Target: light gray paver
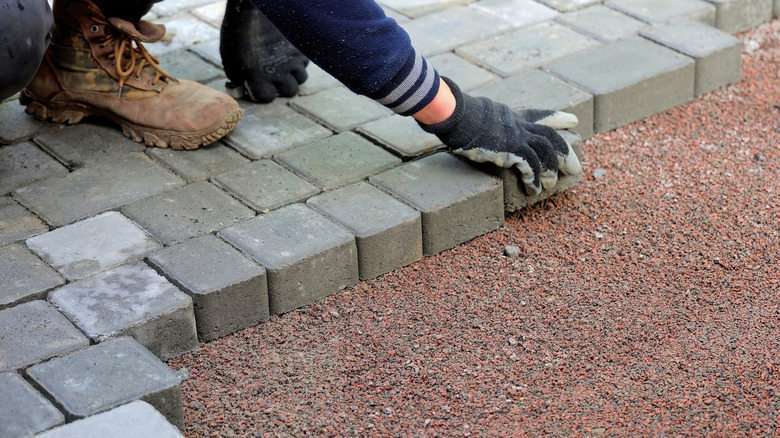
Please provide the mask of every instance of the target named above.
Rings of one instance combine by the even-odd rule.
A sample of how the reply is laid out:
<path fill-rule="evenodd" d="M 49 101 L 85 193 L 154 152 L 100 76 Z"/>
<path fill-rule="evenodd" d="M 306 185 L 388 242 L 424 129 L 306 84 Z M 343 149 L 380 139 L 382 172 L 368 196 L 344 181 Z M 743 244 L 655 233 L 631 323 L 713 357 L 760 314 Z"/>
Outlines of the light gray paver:
<path fill-rule="evenodd" d="M 387 190 L 419 210 L 422 215 L 423 239 L 423 253 L 427 256 L 433 255 L 496 229 L 504 223 L 504 214 L 502 186 L 499 180 L 480 171 L 447 153 L 438 153 L 413 161 L 370 178 L 370 182 Z"/>
<path fill-rule="evenodd" d="M 476 65 L 453 53 L 449 52 L 432 57 L 428 60 L 437 70 L 440 75 L 450 78 L 457 83 L 461 90 L 468 91 L 490 83 L 492 81 L 499 79 L 499 77 L 491 72 Z"/>
<path fill-rule="evenodd" d="M 211 145 L 194 150 L 177 150 L 157 148 L 147 148 L 146 153 L 158 160 L 171 169 L 189 183 L 200 180 L 204 180 L 217 174 L 241 165 L 250 161 L 219 141 Z"/>
<path fill-rule="evenodd" d="M 345 229 L 303 204 L 294 204 L 220 231 L 218 235 L 263 265 L 267 271 L 270 314 L 285 313 L 357 283 L 358 279 L 357 249 L 354 236 Z"/>
<path fill-rule="evenodd" d="M 417 17 L 456 5 L 466 4 L 475 0 L 380 0 L 378 3 L 411 17 Z"/>
<path fill-rule="evenodd" d="M 509 24 L 514 28 L 519 28 L 526 27 L 556 18 L 559 12 L 533 0 L 482 0 L 471 3 L 469 6 L 493 16 Z"/>
<path fill-rule="evenodd" d="M 35 137 L 35 141 L 70 169 L 75 169 L 89 165 L 93 165 L 103 161 L 112 160 L 126 156 L 131 153 L 140 153 L 146 150 L 146 146 L 126 138 L 121 131 L 114 127 L 86 124 L 80 124 L 73 126 L 62 126 L 55 130 L 48 131 Z"/>
<path fill-rule="evenodd" d="M 220 78 L 224 78 L 224 72 L 220 69 L 202 59 L 198 56 L 186 50 L 179 50 L 166 53 L 160 57 L 160 64 L 168 74 L 177 79 L 184 79 L 204 83 Z"/>
<path fill-rule="evenodd" d="M 182 292 L 153 270 L 142 263 L 122 266 L 64 286 L 50 293 L 49 300 L 92 340 L 98 342 L 122 336 L 131 336 L 159 357 L 166 359 L 188 352 L 197 347 L 197 339 L 192 299 Z"/>
<path fill-rule="evenodd" d="M 589 6 L 596 4 L 602 3 L 603 0 L 536 0 L 551 7 L 562 12 L 568 12 L 573 11 Z"/>
<path fill-rule="evenodd" d="M 129 204 L 122 208 L 122 212 L 155 236 L 166 245 L 178 243 L 190 238 L 217 231 L 232 224 L 254 217 L 254 212 L 207 181 L 199 181 L 146 199 Z"/>
<path fill-rule="evenodd" d="M 155 22 L 166 26 L 166 37 L 162 44 L 149 44 L 145 45 L 148 51 L 153 55 L 159 58 L 164 54 L 187 48 L 211 41 L 220 39 L 220 30 L 199 20 L 195 17 L 186 13 L 155 20 Z M 214 0 L 208 0 L 203 3 L 208 3 Z"/>
<path fill-rule="evenodd" d="M 485 13 L 469 7 L 460 6 L 452 7 L 440 12 L 432 13 L 404 24 L 404 28 L 410 36 L 414 46 L 423 56 L 428 57 L 451 51 L 460 46 L 483 40 L 512 29 L 508 23 L 504 23 Z"/>
<path fill-rule="evenodd" d="M 41 221 L 9 197 L 0 197 L 0 246 L 27 238 L 47 231 L 48 229 Z"/>
<path fill-rule="evenodd" d="M 637 35 L 640 31 L 648 26 L 648 24 L 631 17 L 622 13 L 599 4 L 588 8 L 561 15 L 557 19 L 558 22 L 568 25 L 585 34 L 605 43 L 614 42 L 621 39 Z"/>
<path fill-rule="evenodd" d="M 34 117 L 25 113 L 25 107 L 19 104 L 18 99 L 13 99 L 0 104 L 0 143 L 11 143 L 30 138 L 35 134 L 45 132 L 49 130 L 56 129 L 57 125 L 55 124 L 36 120 Z"/>
<path fill-rule="evenodd" d="M 308 77 L 306 81 L 299 86 L 299 96 L 307 96 L 333 87 L 340 86 L 340 82 L 328 73 L 315 64 L 309 63 L 306 70 Z"/>
<path fill-rule="evenodd" d="M 23 142 L 0 148 L 0 195 L 6 194 L 17 188 L 27 185 L 34 181 L 43 180 L 50 177 L 67 173 L 67 169 L 30 142 Z"/>
<path fill-rule="evenodd" d="M 605 132 L 689 101 L 693 98 L 695 67 L 694 60 L 671 50 L 640 37 L 634 37 L 558 62 L 547 67 L 548 71 L 594 95 L 594 130 L 598 133 Z"/>
<path fill-rule="evenodd" d="M 54 406 L 39 393 L 18 374 L 14 372 L 1 372 L 0 377 L 0 393 L 2 397 L 0 403 L 0 438 L 12 438 L 29 437 L 50 428 L 64 423 L 65 418 Z"/>
<path fill-rule="evenodd" d="M 220 28 L 223 20 L 226 7 L 226 0 L 222 0 L 202 5 L 204 6 L 191 7 L 189 12 L 201 20 L 216 28 Z"/>
<path fill-rule="evenodd" d="M 22 245 L 18 244 L 11 244 L 0 248 L 0 280 L 0 309 L 31 300 L 45 298 L 48 291 L 64 283 L 64 279 L 58 275 L 55 271 Z"/>
<path fill-rule="evenodd" d="M 137 438 L 141 437 L 166 438 L 179 438 L 183 436 L 177 428 L 167 421 L 154 407 L 143 401 L 135 401 L 96 415 L 79 420 L 43 433 L 35 438 Z"/>
<path fill-rule="evenodd" d="M 703 0 L 608 0 L 605 5 L 612 8 L 632 16 L 640 20 L 651 24 L 656 25 L 678 18 L 688 18 L 692 20 L 699 21 L 711 26 L 715 26 L 716 10 L 715 6 Z"/>
<path fill-rule="evenodd" d="M 456 53 L 491 70 L 505 77 L 514 75 L 537 68 L 559 59 L 601 45 L 597 41 L 575 31 L 553 22 L 545 22 L 529 28 L 521 29 L 491 39 L 457 48 Z M 550 37 L 555 34 L 555 38 Z"/>
<path fill-rule="evenodd" d="M 200 341 L 210 341 L 255 325 L 269 318 L 267 282 L 265 269 L 251 261 L 234 248 L 212 235 L 207 235 L 158 251 L 150 256 L 149 260 L 161 274 L 178 287 L 192 297 L 198 335 Z"/>
<path fill-rule="evenodd" d="M 309 199 L 307 203 L 330 218 L 348 228 L 356 237 L 360 278 L 364 280 L 373 278 L 414 262 L 422 258 L 422 239 L 421 216 L 419 212 L 395 199 L 367 183 L 358 183 L 334 191 L 330 191 Z"/>
<path fill-rule="evenodd" d="M 339 187 L 352 183 L 400 163 L 400 159 L 356 134 L 352 132 L 346 132 L 290 150 L 276 156 L 277 159 L 320 187 L 330 189 Z"/>
<path fill-rule="evenodd" d="M 741 78 L 741 67 L 742 41 L 726 33 L 698 22 L 686 20 L 679 20 L 666 25 L 655 27 L 643 32 L 642 35 L 656 42 L 666 46 L 695 59 L 696 67 L 694 92 L 696 96 L 704 94 L 731 83 L 738 82 Z"/>
<path fill-rule="evenodd" d="M 717 11 L 715 27 L 725 32 L 732 34 L 753 28 L 760 24 L 771 20 L 773 13 L 773 0 L 706 0 L 716 6 Z"/>
<path fill-rule="evenodd" d="M 67 278 L 73 280 L 83 278 L 128 262 L 137 260 L 162 246 L 143 230 L 119 213 L 111 211 L 31 238 L 26 241 L 28 247 Z"/>
<path fill-rule="evenodd" d="M 180 379 L 174 372 L 135 340 L 123 337 L 88 347 L 31 367 L 26 370 L 27 375 L 62 409 L 68 421 L 84 418 L 139 399 L 151 404 L 170 422 L 179 427 L 183 426 L 183 411 Z"/>
<path fill-rule="evenodd" d="M 151 161 L 148 156 L 132 154 L 124 158 L 108 161 L 95 166 L 84 168 L 68 174 L 25 186 L 14 192 L 15 198 L 46 221 L 55 226 L 62 226 L 155 194 L 182 185 L 182 180 Z"/>
<path fill-rule="evenodd" d="M 307 96 L 301 96 L 291 100 L 291 105 L 301 111 L 309 115 L 337 132 L 350 130 L 359 125 L 393 114 L 391 110 L 366 97 L 358 95 L 344 87 L 335 87 Z"/>
<path fill-rule="evenodd" d="M 36 300 L 5 309 L 0 310 L 0 371 L 6 371 L 24 368 L 36 363 L 89 345 L 89 341 L 67 318 L 46 302 L 41 300 Z"/>
<path fill-rule="evenodd" d="M 413 118 L 394 115 L 369 123 L 358 128 L 359 132 L 373 139 L 387 149 L 404 158 L 411 158 L 429 153 L 444 146 L 436 136 L 422 130 Z"/>

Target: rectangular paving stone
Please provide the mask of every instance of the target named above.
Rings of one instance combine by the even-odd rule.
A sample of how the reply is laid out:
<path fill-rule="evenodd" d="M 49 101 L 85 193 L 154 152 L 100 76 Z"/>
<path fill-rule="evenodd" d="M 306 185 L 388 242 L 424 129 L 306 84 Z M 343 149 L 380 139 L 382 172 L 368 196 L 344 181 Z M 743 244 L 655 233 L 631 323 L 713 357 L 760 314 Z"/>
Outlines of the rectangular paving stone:
<path fill-rule="evenodd" d="M 634 37 L 555 63 L 547 67 L 548 71 L 594 95 L 594 130 L 598 133 L 605 132 L 689 101 L 693 98 L 694 86 L 695 62 L 690 58 L 642 38 Z"/>
<path fill-rule="evenodd" d="M 51 123 L 37 120 L 32 116 L 25 113 L 25 107 L 20 104 L 17 99 L 13 99 L 0 104 L 0 144 L 4 143 L 8 144 L 32 138 L 36 134 L 45 132 L 49 130 L 57 128 L 58 124 Z"/>
<path fill-rule="evenodd" d="M 27 238 L 31 236 L 46 232 L 49 229 L 36 217 L 9 197 L 0 197 L 0 246 Z"/>
<path fill-rule="evenodd" d="M 467 4 L 475 0 L 380 0 L 378 3 L 410 17 L 417 17 L 450 7 L 454 5 Z"/>
<path fill-rule="evenodd" d="M 514 28 L 519 28 L 526 27 L 553 19 L 560 13 L 533 0 L 481 0 L 471 3 L 469 6 L 495 17 L 509 24 Z"/>
<path fill-rule="evenodd" d="M 422 239 L 421 214 L 417 211 L 367 183 L 358 183 L 333 191 L 329 191 L 309 199 L 307 203 L 328 217 L 349 229 L 356 237 L 360 279 L 365 280 L 373 278 L 422 259 Z"/>
<path fill-rule="evenodd" d="M 300 96 L 291 100 L 291 106 L 303 112 L 337 132 L 348 131 L 362 124 L 393 114 L 391 110 L 366 97 L 358 95 L 344 87 L 335 87 L 307 96 Z"/>
<path fill-rule="evenodd" d="M 69 422 L 103 412 L 136 400 L 142 400 L 155 407 L 170 422 L 179 427 L 183 426 L 184 420 L 180 379 L 175 373 L 139 343 L 127 336 L 88 347 L 28 368 L 25 372 L 35 384 L 49 395 L 50 399 L 63 411 Z"/>
<path fill-rule="evenodd" d="M 67 174 L 67 169 L 32 143 L 27 141 L 16 144 L 0 147 L 0 195 L 4 195 L 16 189 L 38 181 L 59 175 Z"/>
<path fill-rule="evenodd" d="M 47 151 L 70 169 L 75 169 L 127 156 L 132 153 L 141 153 L 146 150 L 146 146 L 126 138 L 120 129 L 114 127 L 86 124 L 81 124 L 72 126 L 62 126 L 57 129 L 48 131 L 35 137 L 35 141 Z"/>
<path fill-rule="evenodd" d="M 464 91 L 469 91 L 499 79 L 499 77 L 493 73 L 468 61 L 454 53 L 448 52 L 429 58 L 428 61 L 436 68 L 440 75 L 450 78 Z"/>
<path fill-rule="evenodd" d="M 7 371 L 25 368 L 36 363 L 64 354 L 89 345 L 89 341 L 66 317 L 45 301 L 36 300 L 0 310 L 0 371 Z"/>
<path fill-rule="evenodd" d="M 214 232 L 238 222 L 254 217 L 256 213 L 207 181 L 199 181 L 124 206 L 121 211 L 166 245 L 170 245 L 182 242 L 190 238 Z"/>
<path fill-rule="evenodd" d="M 151 11 L 159 17 L 165 17 L 175 15 L 180 12 L 188 11 L 188 10 L 212 3 L 215 0 L 168 0 L 163 3 L 155 3 Z"/>
<path fill-rule="evenodd" d="M 703 0 L 608 0 L 604 4 L 609 7 L 634 17 L 649 24 L 658 25 L 674 19 L 683 18 L 688 18 L 692 20 L 699 21 L 711 26 L 715 26 L 716 10 L 715 6 Z"/>
<path fill-rule="evenodd" d="M 511 29 L 509 24 L 476 9 L 463 6 L 455 6 L 442 11 L 429 14 L 411 21 L 404 24 L 404 28 L 410 36 L 414 46 L 423 56 L 428 57 L 451 51 L 458 47 L 487 39 Z"/>
<path fill-rule="evenodd" d="M 725 32 L 732 34 L 751 29 L 763 23 L 771 20 L 773 15 L 773 0 L 706 0 L 716 6 L 716 16 L 715 27 Z"/>
<path fill-rule="evenodd" d="M 448 153 L 437 153 L 421 159 L 413 161 L 370 178 L 370 182 L 390 192 L 421 212 L 423 235 L 423 253 L 427 256 L 433 255 L 496 229 L 504 223 L 504 215 L 502 186 L 499 180 L 478 170 Z"/>
<path fill-rule="evenodd" d="M 576 115 L 579 121 L 578 125 L 574 130 L 585 139 L 593 135 L 593 96 L 541 70 L 535 70 L 530 72 L 499 81 L 473 91 L 472 94 L 476 96 L 484 96 L 507 105 L 513 110 L 528 109 L 544 109 L 565 111 Z"/>
<path fill-rule="evenodd" d="M 146 44 L 144 47 L 154 56 L 159 58 L 164 54 L 191 47 L 214 40 L 218 40 L 220 31 L 216 28 L 204 22 L 189 14 L 179 14 L 172 16 L 165 16 L 165 18 L 155 20 L 155 23 L 166 25 L 166 36 L 164 44 Z M 165 64 L 161 64 L 161 68 L 165 69 Z M 211 2 L 210 0 L 203 3 Z"/>
<path fill-rule="evenodd" d="M 223 20 L 227 2 L 226 0 L 212 2 L 192 8 L 189 8 L 189 13 L 201 20 L 216 28 L 220 28 Z"/>
<path fill-rule="evenodd" d="M 36 438 L 125 438 L 151 437 L 158 438 L 179 438 L 183 436 L 177 428 L 166 420 L 156 409 L 147 403 L 139 400 L 112 409 L 56 428 L 39 435 Z"/>
<path fill-rule="evenodd" d="M 522 29 L 491 39 L 457 48 L 456 53 L 504 77 L 515 75 L 532 70 L 562 58 L 601 45 L 597 41 L 555 22 L 545 22 L 529 28 Z"/>
<path fill-rule="evenodd" d="M 610 43 L 625 38 L 637 35 L 640 31 L 648 27 L 648 24 L 617 11 L 599 4 L 586 8 L 561 15 L 556 20 L 604 43 Z"/>
<path fill-rule="evenodd" d="M 47 292 L 61 285 L 66 281 L 55 271 L 21 244 L 11 244 L 0 248 L 0 272 L 0 278 L 4 279 L 0 283 L 0 310 L 26 301 L 45 298 Z"/>
<path fill-rule="evenodd" d="M 308 77 L 304 83 L 300 85 L 298 95 L 303 96 L 307 96 L 334 87 L 341 86 L 341 83 L 331 75 L 315 64 L 309 63 L 306 69 Z"/>
<path fill-rule="evenodd" d="M 71 320 L 78 328 L 95 342 L 102 342 L 108 339 L 123 336 L 131 336 L 160 358 L 168 359 L 190 351 L 197 346 L 197 338 L 192 299 L 150 268 L 140 262 L 129 265 L 124 265 L 82 280 L 68 284 L 50 293 L 49 301 Z"/>
<path fill-rule="evenodd" d="M 541 3 L 545 4 L 559 11 L 564 12 L 568 12 L 573 11 L 587 7 L 592 5 L 599 4 L 603 2 L 603 0 L 536 0 Z"/>
<path fill-rule="evenodd" d="M 119 213 L 111 211 L 31 238 L 26 241 L 28 247 L 67 278 L 71 280 L 83 278 L 128 262 L 138 260 L 162 246 L 145 231 Z"/>
<path fill-rule="evenodd" d="M 272 160 L 264 159 L 245 164 L 234 169 L 217 175 L 214 179 L 218 185 L 258 212 L 266 212 L 290 204 L 304 200 L 318 193 L 320 189 L 286 169 Z"/>
<path fill-rule="evenodd" d="M 160 58 L 160 64 L 168 74 L 178 79 L 184 79 L 202 83 L 206 83 L 212 80 L 224 77 L 224 72 L 210 63 L 204 60 L 197 55 L 184 49 L 164 53 Z"/>
<path fill-rule="evenodd" d="M 0 402 L 0 438 L 9 438 L 28 437 L 64 423 L 65 419 L 61 412 L 39 393 L 16 372 L 1 372 L 0 377 L 0 392 L 3 396 Z"/>
<path fill-rule="evenodd" d="M 193 150 L 177 150 L 157 148 L 148 148 L 146 153 L 164 164 L 188 182 L 205 180 L 219 173 L 232 169 L 250 161 L 221 142 L 216 142 L 211 145 Z"/>
<path fill-rule="evenodd" d="M 658 43 L 675 50 L 694 59 L 696 64 L 694 95 L 698 96 L 709 92 L 721 87 L 741 80 L 741 67 L 742 41 L 724 32 L 698 22 L 686 20 L 679 20 L 666 25 L 654 27 L 643 32 L 642 35 Z"/>
<path fill-rule="evenodd" d="M 265 269 L 247 258 L 236 249 L 212 235 L 206 235 L 162 250 L 150 255 L 149 260 L 156 269 L 177 287 L 192 297 L 195 315 L 198 337 L 202 341 L 210 341 L 252 326 L 269 319 L 267 281 Z"/>
<path fill-rule="evenodd" d="M 400 159 L 353 132 L 346 132 L 287 151 L 276 156 L 278 160 L 317 185 L 322 188 L 329 189 L 340 187 L 360 180 L 370 175 L 381 171 L 401 163 Z"/>
<path fill-rule="evenodd" d="M 362 126 L 357 131 L 372 139 L 397 155 L 405 159 L 423 155 L 445 147 L 435 135 L 424 132 L 413 118 L 394 115 L 368 123 Z"/>
<path fill-rule="evenodd" d="M 355 237 L 344 228 L 303 204 L 294 204 L 220 231 L 218 235 L 263 265 L 267 271 L 270 314 L 277 314 L 289 311 L 356 284 L 358 280 L 358 264 Z"/>
<path fill-rule="evenodd" d="M 167 170 L 154 163 L 146 156 L 133 154 L 124 158 L 108 161 L 95 166 L 80 169 L 65 175 L 52 178 L 17 189 L 14 193 L 15 198 L 47 222 L 57 227 L 119 207 L 123 205 L 182 185 L 183 181 Z"/>

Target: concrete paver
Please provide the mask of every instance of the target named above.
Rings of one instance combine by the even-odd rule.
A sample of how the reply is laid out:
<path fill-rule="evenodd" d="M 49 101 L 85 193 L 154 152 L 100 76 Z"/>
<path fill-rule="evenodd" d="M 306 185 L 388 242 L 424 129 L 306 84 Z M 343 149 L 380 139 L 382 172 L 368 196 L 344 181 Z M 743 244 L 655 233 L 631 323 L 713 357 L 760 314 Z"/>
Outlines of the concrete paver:
<path fill-rule="evenodd" d="M 556 20 L 561 23 L 565 24 L 593 38 L 605 43 L 609 43 L 617 41 L 621 39 L 637 35 L 642 30 L 650 25 L 617 11 L 599 4 L 586 8 L 561 15 Z"/>
<path fill-rule="evenodd" d="M 23 142 L 0 149 L 0 195 L 6 194 L 33 181 L 43 180 L 50 177 L 67 173 L 67 169 L 42 151 L 31 142 Z"/>
<path fill-rule="evenodd" d="M 45 298 L 47 292 L 62 284 L 66 281 L 53 269 L 21 244 L 11 244 L 0 248 L 0 279 L 0 309 L 32 300 Z"/>
<path fill-rule="evenodd" d="M 80 124 L 72 126 L 63 126 L 58 129 L 45 132 L 34 137 L 35 142 L 39 144 L 50 154 L 70 169 L 75 169 L 125 157 L 132 153 L 141 153 L 147 149 L 145 145 L 133 141 L 125 137 L 119 129 L 107 126 L 97 126 Z"/>
<path fill-rule="evenodd" d="M 470 4 L 471 7 L 495 17 L 509 24 L 514 28 L 520 28 L 529 26 L 554 19 L 560 13 L 555 10 L 537 2 L 532 0 L 480 0 Z"/>
<path fill-rule="evenodd" d="M 512 29 L 510 25 L 474 8 L 459 6 L 455 6 L 443 11 L 429 14 L 404 24 L 404 28 L 410 36 L 414 46 L 423 56 L 429 57 L 451 51 L 460 46 L 483 40 Z"/>
<path fill-rule="evenodd" d="M 164 418 L 154 407 L 147 403 L 139 400 L 112 409 L 105 412 L 58 427 L 39 435 L 38 438 L 103 438 L 107 437 L 120 438 L 152 437 L 157 438 L 182 438 L 181 432 Z"/>
<path fill-rule="evenodd" d="M 466 60 L 454 53 L 448 52 L 432 57 L 428 59 L 441 75 L 449 78 L 456 82 L 462 91 L 469 91 L 499 79 L 499 76 Z"/>
<path fill-rule="evenodd" d="M 291 103 L 293 107 L 319 121 L 337 132 L 348 131 L 362 124 L 393 114 L 389 109 L 368 98 L 354 94 L 344 87 L 335 87 L 307 96 L 302 96 L 292 99 Z"/>
<path fill-rule="evenodd" d="M 29 212 L 20 205 L 8 197 L 0 197 L 0 246 L 10 243 L 19 241 L 40 233 L 46 232 L 48 229 L 37 217 Z"/>
<path fill-rule="evenodd" d="M 180 151 L 169 149 L 149 148 L 146 153 L 173 171 L 188 183 L 207 179 L 217 174 L 234 168 L 250 161 L 222 143 L 217 143 L 210 146 L 188 151 Z"/>
<path fill-rule="evenodd" d="M 60 425 L 65 421 L 63 414 L 39 393 L 16 372 L 1 372 L 0 377 L 0 394 L 4 395 L 0 403 L 0 438 L 15 438 L 32 436 L 47 429 Z"/>
<path fill-rule="evenodd" d="M 730 34 L 744 31 L 752 28 L 771 19 L 773 15 L 773 0 L 706 0 L 716 6 L 716 20 L 714 26 L 719 29 Z"/>
<path fill-rule="evenodd" d="M 609 7 L 620 11 L 648 23 L 655 25 L 661 24 L 677 18 L 688 18 L 693 20 L 700 21 L 711 26 L 715 26 L 716 13 L 716 9 L 714 5 L 703 0 L 609 0 L 604 3 Z"/>
<path fill-rule="evenodd" d="M 573 11 L 587 7 L 601 2 L 604 0 L 539 0 L 540 2 L 558 10 L 564 12 L 568 12 Z"/>
<path fill-rule="evenodd" d="M 393 115 L 365 124 L 356 130 L 362 134 L 370 138 L 395 154 L 405 159 L 420 156 L 432 152 L 437 149 L 445 147 L 437 137 L 422 130 L 414 119 L 397 115 Z"/>
<path fill-rule="evenodd" d="M 19 105 L 18 101 L 15 98 L 0 104 L 0 144 L 5 143 L 12 143 L 24 140 L 30 139 L 34 134 L 56 129 L 58 125 L 37 120 L 31 116 L 27 115 Z"/>

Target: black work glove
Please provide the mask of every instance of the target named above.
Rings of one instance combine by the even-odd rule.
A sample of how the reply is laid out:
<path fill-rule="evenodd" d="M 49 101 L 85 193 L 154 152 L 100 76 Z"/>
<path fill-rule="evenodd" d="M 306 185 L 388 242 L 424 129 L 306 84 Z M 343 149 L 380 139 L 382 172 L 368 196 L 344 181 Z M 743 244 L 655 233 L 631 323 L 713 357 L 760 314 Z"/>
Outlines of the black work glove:
<path fill-rule="evenodd" d="M 227 88 L 236 99 L 243 97 L 252 101 L 266 103 L 273 101 L 277 96 L 292 97 L 298 93 L 299 87 L 307 78 L 306 67 L 309 60 L 292 45 L 264 15 L 248 0 L 228 0 L 221 29 L 220 52 L 225 72 L 228 79 Z"/>
<path fill-rule="evenodd" d="M 433 125 L 419 124 L 426 131 L 434 134 L 455 153 L 475 162 L 489 162 L 504 168 L 517 167 L 528 195 L 540 194 L 542 188 L 549 189 L 556 185 L 559 170 L 568 176 L 582 173 L 581 165 L 571 146 L 557 133 L 555 129 L 571 129 L 577 125 L 577 118 L 572 114 L 556 111 L 533 110 L 513 111 L 507 106 L 484 97 L 473 97 L 463 93 L 452 80 L 442 77 L 456 97 L 456 107 L 454 113 L 446 121 Z"/>

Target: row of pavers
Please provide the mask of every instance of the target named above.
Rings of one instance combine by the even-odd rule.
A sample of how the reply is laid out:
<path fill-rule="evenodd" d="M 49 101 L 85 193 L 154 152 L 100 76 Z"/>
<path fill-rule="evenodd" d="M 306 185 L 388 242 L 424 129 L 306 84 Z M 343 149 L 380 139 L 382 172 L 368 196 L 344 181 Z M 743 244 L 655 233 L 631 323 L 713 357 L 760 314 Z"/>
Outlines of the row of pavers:
<path fill-rule="evenodd" d="M 162 412 L 170 423 L 182 426 L 180 377 L 159 361 L 194 349 L 199 342 L 218 338 L 347 287 L 456 245 L 503 225 L 503 214 L 537 200 L 523 196 L 512 173 L 483 166 L 480 171 L 445 153 L 434 153 L 416 161 L 406 159 L 436 151 L 436 145 L 391 136 L 404 130 L 394 116 L 369 123 L 344 117 L 338 98 L 351 99 L 341 88 L 329 89 L 289 102 L 298 112 L 284 106 L 253 110 L 248 116 L 278 118 L 280 123 L 305 113 L 333 131 L 306 146 L 259 152 L 252 132 L 253 124 L 247 123 L 226 141 L 252 161 L 233 173 L 223 172 L 213 178 L 219 187 L 187 177 L 176 155 L 157 150 L 149 153 L 186 179 L 175 178 L 140 153 L 105 166 L 97 180 L 125 188 L 134 182 L 162 189 L 119 201 L 109 187 L 96 216 L 83 209 L 62 206 L 70 194 L 56 191 L 62 180 L 17 189 L 0 206 L 4 215 L 20 213 L 18 200 L 55 229 L 22 220 L 28 238 L 3 236 L 0 259 L 11 261 L 0 270 L 10 281 L 0 296 L 0 388 L 13 403 L 1 405 L 0 419 L 9 437 L 29 435 L 66 422 L 88 418 L 48 432 L 78 435 L 121 423 L 120 418 L 150 417 L 144 426 L 159 428 L 159 433 L 176 433 L 156 412 Z M 671 107 L 739 78 L 739 41 L 708 26 L 687 22 L 662 24 L 642 30 L 644 36 L 624 38 L 518 76 L 496 70 L 510 61 L 496 61 L 494 71 L 509 78 L 471 90 L 473 94 L 489 95 L 517 107 L 527 103 L 572 111 L 584 122 L 578 132 L 584 138 Z M 760 12 L 770 2 L 720 2 L 703 15 L 688 11 L 680 14 L 712 24 L 741 22 L 747 28 L 769 18 Z M 465 58 L 490 68 L 491 64 L 479 54 L 501 52 L 477 44 L 453 47 L 462 58 L 443 53 L 438 61 L 456 63 Z M 598 22 L 586 14 L 615 17 L 621 2 L 609 2 L 555 18 L 560 22 L 582 15 L 584 26 Z M 267 181 L 280 181 L 281 193 L 242 184 L 241 172 L 265 174 Z M 346 146 L 357 163 L 328 162 L 333 150 Z M 527 32 L 502 42 L 500 34 L 489 43 L 510 48 L 523 41 Z M 548 195 L 576 184 L 580 178 L 565 177 Z M 85 172 L 83 177 L 64 177 L 84 188 L 95 174 Z M 107 187 L 99 183 L 83 200 L 88 204 Z M 602 3 L 551 1 L 545 3 L 565 9 L 575 3 Z M 366 137 L 382 144 L 394 154 L 381 153 Z M 25 143 L 20 153 L 36 154 L 35 144 Z M 564 32 L 553 23 L 544 23 L 554 35 Z M 370 175 L 354 174 L 354 168 L 371 169 Z M 257 192 L 270 193 L 269 199 L 252 199 Z M 551 95 L 559 104 L 543 104 Z M 178 210 L 191 206 L 204 212 Z M 35 142 L 46 143 L 46 133 Z M 610 90 L 597 87 L 611 82 Z"/>

